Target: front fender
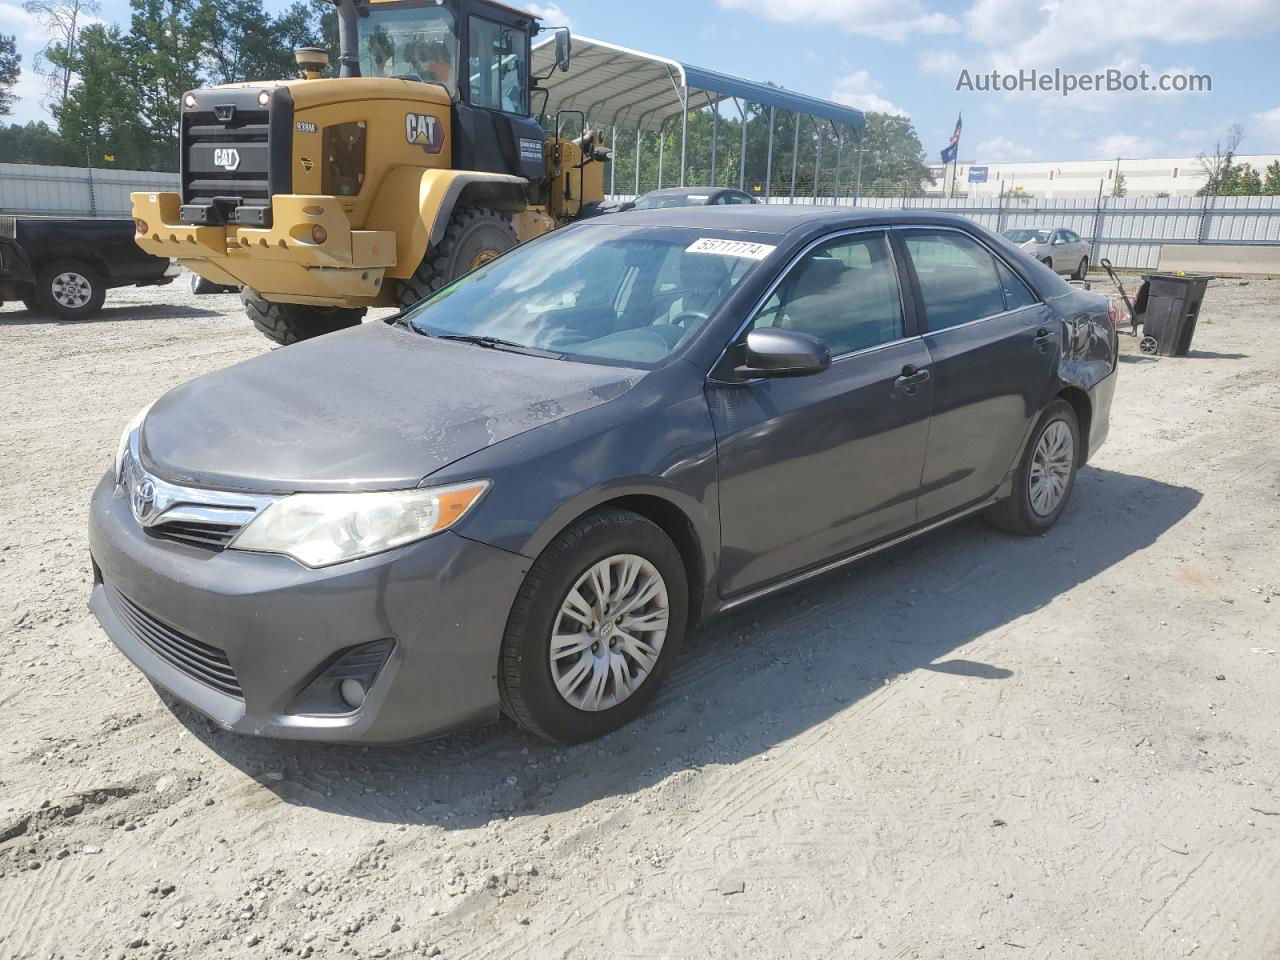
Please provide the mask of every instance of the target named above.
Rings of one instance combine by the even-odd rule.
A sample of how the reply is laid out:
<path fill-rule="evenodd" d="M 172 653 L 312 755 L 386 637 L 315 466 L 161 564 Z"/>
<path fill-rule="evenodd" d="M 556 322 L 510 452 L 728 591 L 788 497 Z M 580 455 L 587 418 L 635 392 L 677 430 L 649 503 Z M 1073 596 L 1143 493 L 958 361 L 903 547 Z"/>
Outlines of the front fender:
<path fill-rule="evenodd" d="M 396 238 L 396 263 L 386 271 L 388 277 L 406 279 L 413 275 L 428 249 L 441 241 L 456 203 L 469 188 L 479 191 L 483 205 L 515 211 L 525 209 L 528 180 L 515 176 L 480 172 L 401 166 L 392 169 L 384 178 L 366 219 L 366 229 L 392 231 Z"/>

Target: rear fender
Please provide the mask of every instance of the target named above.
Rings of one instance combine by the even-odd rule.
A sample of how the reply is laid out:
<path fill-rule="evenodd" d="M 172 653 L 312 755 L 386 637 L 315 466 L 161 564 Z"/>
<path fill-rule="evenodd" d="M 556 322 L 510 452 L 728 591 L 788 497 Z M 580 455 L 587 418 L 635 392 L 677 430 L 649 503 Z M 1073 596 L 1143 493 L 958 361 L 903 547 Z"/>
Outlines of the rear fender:
<path fill-rule="evenodd" d="M 524 211 L 528 205 L 527 194 L 528 181 L 521 177 L 499 174 L 402 166 L 394 169 L 385 176 L 366 219 L 365 229 L 392 231 L 396 237 L 396 265 L 387 269 L 387 276 L 403 280 L 412 276 L 428 249 L 442 240 L 455 206 L 479 206 L 512 213 Z"/>

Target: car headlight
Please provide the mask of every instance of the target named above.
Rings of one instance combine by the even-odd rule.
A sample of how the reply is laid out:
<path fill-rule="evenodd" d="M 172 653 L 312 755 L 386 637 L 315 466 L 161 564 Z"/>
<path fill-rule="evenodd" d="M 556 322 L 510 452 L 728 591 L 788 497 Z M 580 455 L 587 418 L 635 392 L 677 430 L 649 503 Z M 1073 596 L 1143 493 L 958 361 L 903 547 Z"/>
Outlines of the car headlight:
<path fill-rule="evenodd" d="M 141 426 L 147 414 L 153 405 L 154 401 L 144 407 L 129 421 L 119 439 L 114 460 L 114 479 L 117 485 L 121 482 L 125 456 L 129 449 L 132 436 Z"/>
<path fill-rule="evenodd" d="M 297 493 L 275 501 L 245 525 L 228 547 L 238 550 L 286 555 L 309 567 L 321 567 L 374 554 L 439 533 L 458 522 L 489 488 L 489 480 L 479 480 L 456 485 L 385 492 L 355 493 Z"/>

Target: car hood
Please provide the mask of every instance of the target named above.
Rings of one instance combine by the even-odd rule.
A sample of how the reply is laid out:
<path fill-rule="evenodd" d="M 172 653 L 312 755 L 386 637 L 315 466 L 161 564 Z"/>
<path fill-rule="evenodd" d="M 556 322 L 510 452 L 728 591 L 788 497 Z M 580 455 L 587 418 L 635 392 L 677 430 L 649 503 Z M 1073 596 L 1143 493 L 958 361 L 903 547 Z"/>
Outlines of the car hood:
<path fill-rule="evenodd" d="M 460 458 L 511 437 L 613 399 L 637 383 L 644 371 L 530 356 L 432 338 L 377 322 L 283 348 L 184 384 L 164 395 L 146 415 L 140 445 L 146 467 L 169 481 L 216 488 L 273 492 L 405 488 Z"/>

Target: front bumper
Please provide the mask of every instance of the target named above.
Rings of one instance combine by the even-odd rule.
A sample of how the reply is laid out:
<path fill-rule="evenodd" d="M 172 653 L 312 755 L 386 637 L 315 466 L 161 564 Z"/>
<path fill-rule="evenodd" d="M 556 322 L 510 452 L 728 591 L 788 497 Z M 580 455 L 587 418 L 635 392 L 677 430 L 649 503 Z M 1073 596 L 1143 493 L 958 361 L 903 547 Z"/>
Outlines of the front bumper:
<path fill-rule="evenodd" d="M 135 239 L 145 252 L 179 260 L 186 266 L 215 283 L 248 287 L 266 299 L 321 305 L 362 306 L 378 301 L 387 268 L 396 265 L 396 237 L 392 231 L 354 230 L 344 209 L 336 197 L 283 194 L 272 197 L 272 227 L 200 225 L 181 223 L 178 193 L 131 193 L 133 218 L 145 222 L 148 231 Z M 312 238 L 314 226 L 323 227 L 328 237 L 319 245 Z"/>
<path fill-rule="evenodd" d="M 530 563 L 526 558 L 447 532 L 383 554 L 314 571 L 284 557 L 228 551 L 215 552 L 156 538 L 142 531 L 109 475 L 97 485 L 90 508 L 89 541 L 96 576 L 89 606 L 112 641 L 152 681 L 231 731 L 256 735 L 339 742 L 390 743 L 414 740 L 493 720 L 498 710 L 496 668 L 508 611 Z M 296 698 L 341 650 L 388 637 L 396 645 L 360 709 L 341 715 L 307 715 L 289 711 Z M 239 698 L 207 684 L 144 644 L 122 608 L 120 596 L 168 627 L 224 653 L 243 692 Z"/>

